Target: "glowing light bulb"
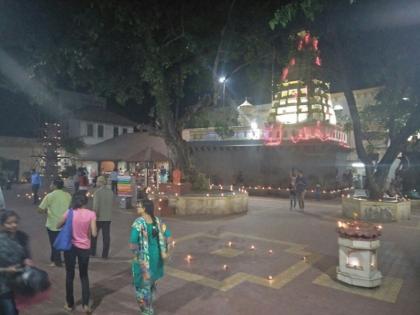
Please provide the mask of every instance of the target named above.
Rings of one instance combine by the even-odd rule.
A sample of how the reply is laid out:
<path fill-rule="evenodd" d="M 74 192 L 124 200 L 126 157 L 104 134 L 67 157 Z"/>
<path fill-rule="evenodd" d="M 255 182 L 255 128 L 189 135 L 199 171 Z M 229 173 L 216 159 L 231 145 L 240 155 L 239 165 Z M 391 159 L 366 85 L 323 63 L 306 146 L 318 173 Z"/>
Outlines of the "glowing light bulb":
<path fill-rule="evenodd" d="M 228 247 L 232 247 L 233 244 L 230 240 L 228 243 Z"/>
<path fill-rule="evenodd" d="M 270 281 L 274 280 L 273 279 L 273 278 L 270 274 L 268 277 L 269 282 Z"/>
<path fill-rule="evenodd" d="M 255 250 L 255 246 L 253 245 L 251 245 L 250 249 L 253 250 Z"/>
<path fill-rule="evenodd" d="M 273 254 L 273 250 L 271 248 L 268 252 L 270 255 Z"/>
<path fill-rule="evenodd" d="M 228 270 L 229 266 L 228 268 L 228 265 L 224 264 L 226 265 L 223 265 L 223 268 L 225 271 Z"/>

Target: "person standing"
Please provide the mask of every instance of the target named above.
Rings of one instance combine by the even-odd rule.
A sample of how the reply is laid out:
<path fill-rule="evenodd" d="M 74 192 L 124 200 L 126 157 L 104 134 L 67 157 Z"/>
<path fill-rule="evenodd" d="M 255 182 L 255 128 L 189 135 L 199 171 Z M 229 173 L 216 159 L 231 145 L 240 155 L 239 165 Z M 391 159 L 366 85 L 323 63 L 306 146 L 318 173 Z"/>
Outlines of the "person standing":
<path fill-rule="evenodd" d="M 64 182 L 58 178 L 53 181 L 51 187 L 53 191 L 46 195 L 39 206 L 40 212 L 46 212 L 47 215 L 46 226 L 49 238 L 51 249 L 51 266 L 62 267 L 62 262 L 61 253 L 54 248 L 53 245 L 58 234 L 60 230 L 57 227 L 57 223 L 59 222 L 63 215 L 69 208 L 71 200 L 71 195 L 63 190 Z"/>
<path fill-rule="evenodd" d="M 297 204 L 296 197 L 296 179 L 297 177 L 293 168 L 289 176 L 289 188 L 288 186 L 289 191 L 290 209 L 291 211 L 296 208 L 296 202 Z"/>
<path fill-rule="evenodd" d="M 118 179 L 118 169 L 115 167 L 113 171 L 112 171 L 110 175 L 111 185 L 112 191 L 116 194 L 118 193 L 117 189 Z"/>
<path fill-rule="evenodd" d="M 80 174 L 79 177 L 79 191 L 85 194 L 86 195 L 88 191 L 89 187 L 89 182 L 88 177 L 85 170 L 82 169 Z"/>
<path fill-rule="evenodd" d="M 74 177 L 66 174 L 67 175 L 62 177 L 65 177 L 63 183 L 64 181 L 64 189 L 69 193 L 72 195 L 75 191 L 75 186 L 73 178 Z"/>
<path fill-rule="evenodd" d="M 79 182 L 80 170 L 77 170 L 74 175 L 73 178 L 74 187 L 74 191 L 75 193 L 78 192 L 79 188 Z"/>
<path fill-rule="evenodd" d="M 290 206 L 289 210 L 292 211 L 296 208 L 297 201 L 296 194 L 296 186 L 291 183 L 289 183 L 289 194 Z"/>
<path fill-rule="evenodd" d="M 32 264 L 31 256 L 29 246 L 29 238 L 26 233 L 18 230 L 19 216 L 13 210 L 2 210 L 0 213 L 0 245 L 2 249 L 0 256 L 0 314 L 5 315 L 17 315 L 18 311 L 16 307 L 15 298 L 11 287 L 10 282 L 14 276 L 23 265 L 31 266 Z"/>
<path fill-rule="evenodd" d="M 77 258 L 80 278 L 82 286 L 82 306 L 83 310 L 86 314 L 90 314 L 91 310 L 89 304 L 90 295 L 88 269 L 91 245 L 91 241 L 90 237 L 97 237 L 96 215 L 94 211 L 84 208 L 88 201 L 87 197 L 82 192 L 78 192 L 73 196 L 72 203 L 73 214 L 72 227 L 72 248 L 64 253 L 66 276 L 66 303 L 64 307 L 66 311 L 72 311 L 75 303 L 74 298 L 73 284 L 75 275 L 76 258 Z M 68 211 L 66 211 L 56 227 L 61 228 L 67 219 Z"/>
<path fill-rule="evenodd" d="M 97 183 L 98 176 L 96 170 L 92 170 L 90 175 L 92 179 L 92 185 L 95 189 L 97 185 Z"/>
<path fill-rule="evenodd" d="M 315 196 L 317 201 L 320 201 L 321 195 L 321 186 L 320 184 L 316 184 L 315 189 Z"/>
<path fill-rule="evenodd" d="M 159 172 L 160 178 L 160 183 L 166 183 L 167 181 L 167 172 L 166 168 L 162 165 Z"/>
<path fill-rule="evenodd" d="M 300 169 L 298 172 L 298 175 L 296 179 L 296 192 L 298 200 L 299 207 L 303 212 L 305 206 L 304 201 L 307 184 L 306 178 L 304 176 L 302 171 Z"/>
<path fill-rule="evenodd" d="M 105 177 L 99 176 L 97 180 L 97 184 L 98 188 L 95 192 L 93 196 L 93 209 L 96 214 L 96 222 L 98 235 L 101 230 L 102 230 L 103 247 L 102 252 L 102 258 L 107 259 L 109 254 L 110 242 L 110 229 L 112 213 L 114 196 L 112 191 L 107 184 Z M 92 238 L 92 255 L 95 256 L 96 255 L 97 241 L 97 237 Z"/>
<path fill-rule="evenodd" d="M 167 248 L 163 228 L 160 219 L 154 215 L 154 207 L 153 202 L 149 200 L 145 200 L 142 204 L 138 204 L 137 211 L 140 216 L 134 222 L 132 226 L 129 245 L 134 255 L 132 262 L 133 283 L 135 288 L 137 301 L 142 315 L 149 315 L 154 313 L 152 303 L 157 280 L 163 277 L 164 273 L 164 261 L 167 257 Z"/>
<path fill-rule="evenodd" d="M 39 201 L 38 192 L 41 185 L 41 179 L 40 174 L 35 170 L 37 169 L 32 169 L 31 179 L 31 183 L 33 196 L 33 204 L 37 205 Z"/>

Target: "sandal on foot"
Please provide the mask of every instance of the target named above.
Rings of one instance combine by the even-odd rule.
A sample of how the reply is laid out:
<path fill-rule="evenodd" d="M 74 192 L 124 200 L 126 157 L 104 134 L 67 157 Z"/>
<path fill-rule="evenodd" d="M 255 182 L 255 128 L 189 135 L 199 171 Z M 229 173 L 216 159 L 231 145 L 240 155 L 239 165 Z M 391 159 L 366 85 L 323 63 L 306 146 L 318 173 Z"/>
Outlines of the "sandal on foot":
<path fill-rule="evenodd" d="M 64 310 L 70 312 L 72 312 L 74 309 L 74 307 L 70 307 L 67 303 L 64 305 Z"/>
<path fill-rule="evenodd" d="M 82 306 L 82 309 L 85 314 L 92 314 L 92 310 L 90 306 Z"/>

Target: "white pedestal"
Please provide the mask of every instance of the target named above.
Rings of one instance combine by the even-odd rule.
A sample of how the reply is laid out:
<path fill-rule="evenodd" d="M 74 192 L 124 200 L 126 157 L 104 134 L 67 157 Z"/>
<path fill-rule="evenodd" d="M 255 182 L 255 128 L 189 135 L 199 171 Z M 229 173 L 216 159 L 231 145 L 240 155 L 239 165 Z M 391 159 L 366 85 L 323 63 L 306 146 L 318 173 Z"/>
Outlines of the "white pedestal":
<path fill-rule="evenodd" d="M 339 251 L 339 265 L 337 268 L 337 279 L 351 285 L 363 287 L 376 287 L 380 285 L 382 281 L 382 275 L 377 266 L 377 250 L 380 246 L 380 242 L 378 239 L 372 240 L 356 240 L 338 237 Z"/>

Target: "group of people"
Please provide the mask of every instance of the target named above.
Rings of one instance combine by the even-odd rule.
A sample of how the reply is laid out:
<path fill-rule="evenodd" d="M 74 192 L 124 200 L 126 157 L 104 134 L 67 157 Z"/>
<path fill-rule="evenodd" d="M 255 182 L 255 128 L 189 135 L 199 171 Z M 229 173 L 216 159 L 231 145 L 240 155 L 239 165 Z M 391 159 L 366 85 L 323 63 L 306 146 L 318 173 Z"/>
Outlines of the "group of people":
<path fill-rule="evenodd" d="M 307 186 L 307 181 L 304 175 L 302 170 L 298 170 L 292 169 L 289 178 L 289 184 L 290 210 L 292 211 L 295 209 L 297 204 L 298 204 L 300 210 L 304 212 L 305 204 L 305 194 Z"/>
<path fill-rule="evenodd" d="M 46 214 L 46 230 L 50 242 L 51 252 L 50 257 L 51 267 L 63 267 L 62 253 L 54 248 L 54 244 L 61 229 L 69 216 L 69 209 L 72 209 L 72 245 L 70 250 L 64 252 L 64 263 L 66 275 L 66 297 L 65 310 L 70 311 L 74 309 L 75 305 L 73 285 L 77 260 L 82 290 L 82 308 L 85 313 L 91 313 L 89 281 L 89 258 L 96 255 L 98 233 L 102 230 L 103 245 L 101 258 L 107 259 L 109 255 L 111 238 L 110 233 L 114 194 L 109 184 L 113 182 L 113 178 L 108 179 L 100 175 L 97 179 L 97 187 L 93 194 L 93 201 L 92 210 L 87 207 L 88 199 L 85 193 L 79 189 L 72 195 L 65 191 L 63 180 L 58 178 L 53 181 L 50 192 L 44 197 L 39 205 L 39 212 Z M 148 199 L 137 204 L 137 212 L 139 216 L 132 225 L 129 241 L 129 247 L 133 254 L 132 265 L 133 282 L 137 301 L 142 315 L 153 314 L 152 302 L 156 288 L 156 281 L 162 277 L 164 262 L 168 255 L 171 233 L 168 229 L 154 213 L 154 203 Z M 9 315 L 14 315 L 18 314 L 14 300 L 13 291 L 7 287 L 9 275 L 16 271 L 14 266 L 0 268 L 0 314 Z M 8 210 L 3 210 L 0 214 L 0 225 L 1 231 L 17 231 L 18 216 L 15 212 Z M 29 248 L 29 239 L 22 231 L 12 237 L 18 237 L 26 250 L 27 254 L 22 264 L 31 264 Z M 40 182 L 39 174 L 34 170 L 32 181 L 32 189 L 37 199 Z M 34 197 L 34 203 L 39 202 Z"/>
<path fill-rule="evenodd" d="M 74 306 L 73 284 L 75 273 L 76 259 L 77 259 L 80 278 L 82 286 L 82 304 L 83 310 L 87 313 L 91 312 L 89 304 L 90 296 L 88 270 L 90 255 L 96 255 L 96 241 L 98 230 L 102 229 L 103 241 L 103 247 L 102 258 L 107 259 L 109 254 L 110 242 L 110 232 L 111 216 L 113 204 L 113 194 L 110 188 L 107 187 L 105 178 L 101 176 L 98 180 L 98 188 L 94 194 L 93 210 L 91 210 L 86 207 L 88 200 L 84 189 L 79 189 L 71 196 L 68 192 L 64 191 L 64 182 L 60 179 L 55 179 L 51 187 L 52 191 L 45 196 L 39 206 L 39 211 L 47 215 L 46 226 L 51 248 L 51 254 L 50 256 L 51 266 L 62 267 L 62 254 L 53 246 L 67 218 L 70 209 L 72 209 L 72 246 L 70 250 L 64 252 L 64 262 L 66 274 L 66 299 L 65 310 L 72 310 Z"/>

